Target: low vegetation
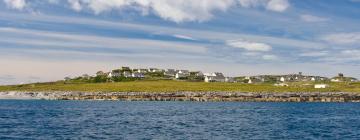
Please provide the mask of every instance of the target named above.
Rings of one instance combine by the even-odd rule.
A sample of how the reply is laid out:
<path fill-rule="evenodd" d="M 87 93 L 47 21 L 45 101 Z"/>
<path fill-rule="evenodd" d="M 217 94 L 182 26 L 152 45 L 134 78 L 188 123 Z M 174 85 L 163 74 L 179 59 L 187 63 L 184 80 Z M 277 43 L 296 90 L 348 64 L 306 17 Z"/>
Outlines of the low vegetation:
<path fill-rule="evenodd" d="M 194 82 L 181 81 L 165 80 L 138 80 L 134 79 L 131 81 L 116 82 L 104 83 L 87 83 L 79 81 L 75 82 L 70 82 L 62 81 L 46 83 L 39 83 L 22 85 L 6 86 L 0 86 L 0 91 L 75 91 L 98 92 L 165 92 L 190 91 L 221 91 L 236 92 L 234 91 L 243 92 L 267 92 L 271 93 L 286 92 L 355 92 L 360 93 L 360 83 L 348 83 L 344 82 L 338 83 L 326 83 L 330 85 L 330 88 L 322 89 L 314 89 L 314 82 L 298 82 L 290 83 L 288 87 L 277 87 L 272 84 L 268 84 L 264 83 L 260 84 L 227 83 L 216 83 Z"/>

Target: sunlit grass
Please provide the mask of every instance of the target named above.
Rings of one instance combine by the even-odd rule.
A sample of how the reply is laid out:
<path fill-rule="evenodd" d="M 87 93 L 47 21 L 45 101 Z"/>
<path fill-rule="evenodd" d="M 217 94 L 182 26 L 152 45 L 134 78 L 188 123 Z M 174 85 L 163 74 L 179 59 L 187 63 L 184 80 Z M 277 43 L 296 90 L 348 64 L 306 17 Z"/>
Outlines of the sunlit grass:
<path fill-rule="evenodd" d="M 165 92 L 188 91 L 222 91 L 233 92 L 237 91 L 242 92 L 270 92 L 274 93 L 281 92 L 344 92 L 356 92 L 360 93 L 360 83 L 329 83 L 332 87 L 325 89 L 315 89 L 313 86 L 314 83 L 290 83 L 288 87 L 277 87 L 270 84 L 253 84 L 231 83 L 213 83 L 195 82 L 173 81 L 134 81 L 132 82 L 104 83 L 86 83 L 66 84 L 63 82 L 45 83 L 29 84 L 25 85 L 5 86 L 0 86 L 0 91 L 78 91 L 101 92 Z"/>

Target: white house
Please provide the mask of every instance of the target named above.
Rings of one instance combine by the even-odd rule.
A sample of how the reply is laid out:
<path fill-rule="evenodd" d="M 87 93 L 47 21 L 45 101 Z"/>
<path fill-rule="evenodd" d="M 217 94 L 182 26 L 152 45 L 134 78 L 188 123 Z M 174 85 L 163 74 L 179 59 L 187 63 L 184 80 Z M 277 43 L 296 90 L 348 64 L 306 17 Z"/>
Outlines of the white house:
<path fill-rule="evenodd" d="M 149 68 L 149 70 L 147 71 L 152 72 L 157 72 L 159 70 L 156 68 Z"/>
<path fill-rule="evenodd" d="M 190 77 L 190 72 L 187 70 L 178 70 L 178 71 L 175 76 L 176 79 L 187 78 L 189 75 Z"/>
<path fill-rule="evenodd" d="M 252 84 L 253 82 L 251 78 L 252 77 L 247 76 L 243 79 L 248 80 L 247 82 L 248 84 Z"/>
<path fill-rule="evenodd" d="M 311 77 L 311 81 L 316 81 L 316 78 L 315 77 Z"/>
<path fill-rule="evenodd" d="M 164 75 L 168 76 L 175 77 L 175 76 L 177 72 L 176 73 L 175 69 L 167 69 L 164 73 Z"/>
<path fill-rule="evenodd" d="M 326 84 L 316 84 L 315 83 L 314 88 L 319 89 L 324 88 L 328 88 L 330 86 Z"/>
<path fill-rule="evenodd" d="M 203 77 L 205 75 L 200 71 L 194 71 L 196 72 L 191 72 L 195 74 L 194 76 L 199 77 Z"/>
<path fill-rule="evenodd" d="M 150 69 L 147 71 L 152 72 L 154 73 L 155 72 L 163 72 L 164 70 L 163 69 L 153 68 L 148 68 Z"/>
<path fill-rule="evenodd" d="M 285 82 L 285 78 L 283 77 L 281 77 L 280 80 L 280 82 Z"/>
<path fill-rule="evenodd" d="M 142 73 L 147 73 L 148 71 L 148 69 L 137 69 L 137 72 Z"/>
<path fill-rule="evenodd" d="M 127 71 L 124 71 L 123 74 L 124 77 L 129 78 L 127 77 L 132 77 L 132 76 L 131 72 Z"/>
<path fill-rule="evenodd" d="M 216 73 L 204 74 L 205 78 L 204 81 L 207 82 L 225 82 L 225 78 L 223 74 L 218 72 L 214 72 Z"/>
<path fill-rule="evenodd" d="M 109 78 L 114 77 L 120 77 L 121 75 L 121 73 L 119 72 L 115 72 L 113 71 L 109 73 L 108 76 Z"/>
<path fill-rule="evenodd" d="M 144 78 L 145 77 L 143 73 L 137 72 L 133 72 L 132 75 L 132 77 L 137 78 Z"/>

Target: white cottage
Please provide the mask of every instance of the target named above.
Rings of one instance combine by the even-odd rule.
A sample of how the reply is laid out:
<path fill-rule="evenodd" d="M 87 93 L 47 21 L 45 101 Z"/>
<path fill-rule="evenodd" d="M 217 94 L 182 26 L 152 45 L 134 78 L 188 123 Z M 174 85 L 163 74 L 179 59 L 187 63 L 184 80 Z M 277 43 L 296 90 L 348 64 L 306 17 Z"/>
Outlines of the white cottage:
<path fill-rule="evenodd" d="M 280 82 L 285 82 L 285 78 L 283 77 L 281 77 L 280 80 Z"/>
<path fill-rule="evenodd" d="M 108 75 L 109 78 L 114 77 L 120 77 L 121 75 L 121 73 L 119 72 L 110 72 Z"/>
<path fill-rule="evenodd" d="M 129 78 L 127 77 L 132 77 L 132 73 L 128 71 L 124 71 L 123 74 L 124 77 Z"/>
<path fill-rule="evenodd" d="M 204 74 L 205 78 L 204 81 L 207 82 L 225 82 L 225 78 L 223 74 L 218 72 L 214 72 L 216 73 Z"/>
<path fill-rule="evenodd" d="M 176 73 L 177 73 L 175 69 L 167 69 L 164 73 L 165 76 L 175 77 Z"/>
<path fill-rule="evenodd" d="M 186 78 L 190 76 L 190 72 L 187 70 L 178 70 L 175 76 L 176 79 Z"/>
<path fill-rule="evenodd" d="M 132 75 L 132 77 L 137 78 L 144 78 L 145 77 L 143 73 L 135 72 L 133 72 Z"/>

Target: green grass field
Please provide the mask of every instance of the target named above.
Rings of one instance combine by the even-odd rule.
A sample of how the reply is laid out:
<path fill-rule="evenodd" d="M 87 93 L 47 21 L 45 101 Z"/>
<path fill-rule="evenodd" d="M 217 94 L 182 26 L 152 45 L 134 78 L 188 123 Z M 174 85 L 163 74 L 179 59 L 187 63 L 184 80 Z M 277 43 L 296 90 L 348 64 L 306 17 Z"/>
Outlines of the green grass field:
<path fill-rule="evenodd" d="M 232 92 L 236 91 L 245 92 L 269 92 L 273 93 L 284 92 L 346 92 L 353 92 L 360 93 L 360 83 L 329 83 L 331 87 L 326 89 L 317 89 L 313 88 L 313 83 L 290 83 L 288 87 L 277 87 L 272 84 L 252 84 L 230 83 L 215 83 L 193 82 L 174 81 L 168 80 L 170 81 L 137 81 L 129 82 L 107 83 L 77 83 L 65 84 L 64 82 L 42 83 L 22 85 L 6 86 L 0 86 L 0 91 L 79 91 L 102 92 L 127 92 L 131 91 L 138 92 L 163 92 L 186 91 L 227 91 Z"/>

